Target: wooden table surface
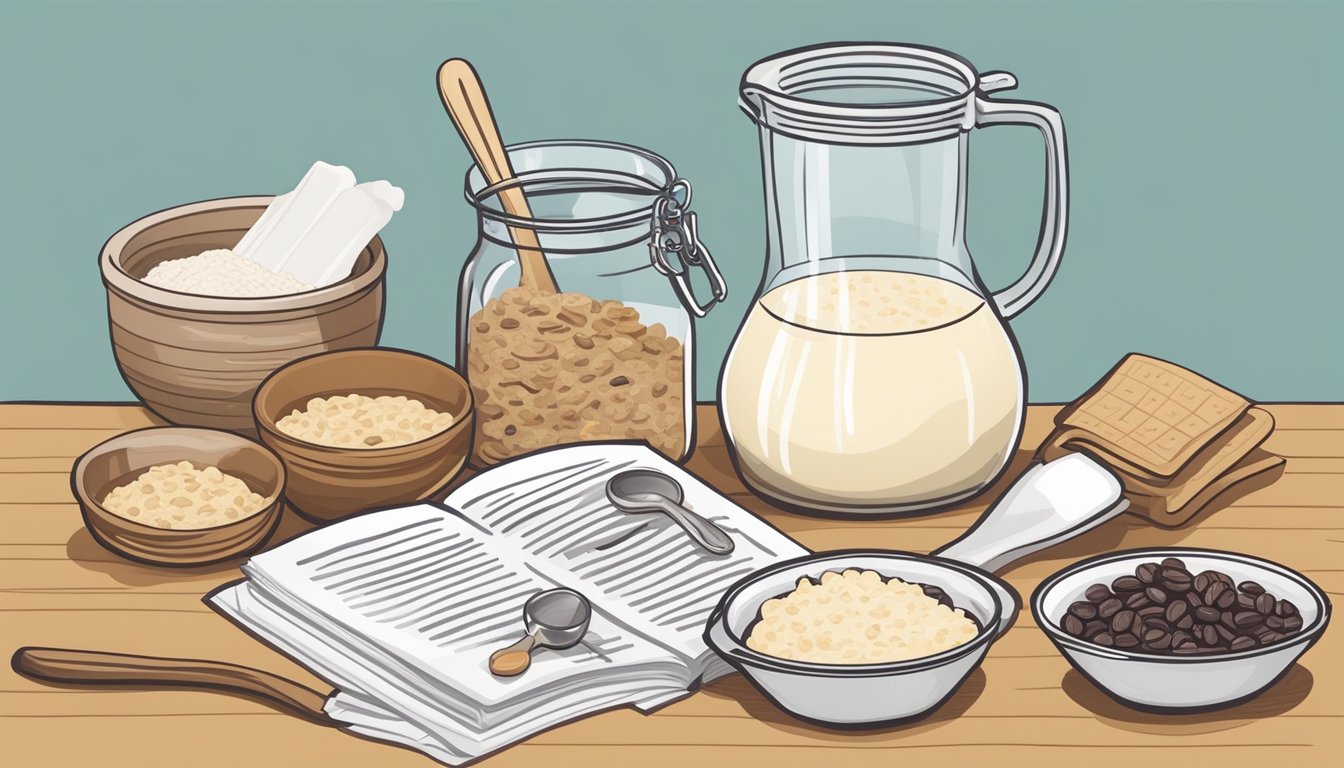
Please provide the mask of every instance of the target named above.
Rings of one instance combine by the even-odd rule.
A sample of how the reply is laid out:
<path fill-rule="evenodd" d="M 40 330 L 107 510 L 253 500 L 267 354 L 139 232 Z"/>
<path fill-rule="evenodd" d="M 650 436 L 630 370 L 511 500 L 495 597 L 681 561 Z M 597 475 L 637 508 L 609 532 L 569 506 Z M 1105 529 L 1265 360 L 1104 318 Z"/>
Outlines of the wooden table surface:
<path fill-rule="evenodd" d="M 1024 610 L 1015 628 L 992 648 L 986 661 L 938 711 L 918 723 L 868 732 L 838 732 L 795 721 L 776 709 L 739 676 L 730 676 L 648 717 L 623 709 L 548 731 L 483 761 L 482 766 L 740 766 L 893 765 L 902 760 L 937 760 L 943 765 L 1126 765 L 1164 759 L 1163 749 L 1198 764 L 1208 757 L 1224 765 L 1334 765 L 1344 744 L 1344 631 L 1335 626 L 1279 683 L 1252 702 L 1219 712 L 1178 716 L 1149 715 L 1115 704 L 1069 667 Z M 101 548 L 86 532 L 67 483 L 73 458 L 109 436 L 158 422 L 135 406 L 4 404 L 0 414 L 0 650 L 39 645 L 217 659 L 263 668 L 327 690 L 318 678 L 241 632 L 200 601 L 204 593 L 239 576 L 236 563 L 190 570 L 166 570 L 132 564 Z M 12 766 L 42 765 L 159 766 L 321 765 L 433 766 L 427 757 L 305 722 L 240 698 L 186 691 L 60 689 L 34 683 L 6 668 L 0 672 L 0 763 Z M 1127 514 L 1084 536 L 1021 562 L 1004 574 L 1025 597 L 1048 574 L 1084 556 L 1121 548 L 1178 544 L 1235 550 L 1281 562 L 1305 573 L 1337 600 L 1344 592 L 1344 405 L 1273 405 L 1277 428 L 1265 447 L 1289 459 L 1282 477 L 1179 530 L 1156 529 Z M 689 468 L 814 551 L 860 546 L 927 552 L 959 535 L 998 493 L 990 491 L 957 511 L 901 521 L 858 522 L 811 519 L 774 510 L 745 491 L 731 469 L 714 409 L 699 407 L 699 444 Z M 1022 446 L 1034 446 L 1044 437 L 1057 406 L 1031 407 Z M 306 526 L 287 516 L 276 540 L 290 538 Z M 1020 450 L 1011 478 L 1031 454 Z"/>

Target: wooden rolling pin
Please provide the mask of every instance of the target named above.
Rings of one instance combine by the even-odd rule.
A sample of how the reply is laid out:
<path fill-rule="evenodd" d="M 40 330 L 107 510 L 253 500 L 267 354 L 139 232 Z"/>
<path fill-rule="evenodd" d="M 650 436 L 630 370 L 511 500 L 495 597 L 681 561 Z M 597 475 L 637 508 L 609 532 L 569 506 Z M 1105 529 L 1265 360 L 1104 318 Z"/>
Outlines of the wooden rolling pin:
<path fill-rule="evenodd" d="M 517 181 L 481 81 L 472 66 L 464 59 L 449 59 L 442 64 L 438 72 L 438 83 L 441 99 L 463 141 L 490 186 Z M 542 293 L 556 293 L 557 286 L 542 251 L 535 231 L 523 226 L 509 225 L 510 231 L 520 259 L 520 285 Z M 505 211 L 513 217 L 533 218 L 522 185 L 514 183 L 499 191 L 499 197 Z"/>
<path fill-rule="evenodd" d="M 110 686 L 168 687 L 238 694 L 279 708 L 321 725 L 337 727 L 343 725 L 326 714 L 324 706 L 331 693 L 323 694 L 293 681 L 260 670 L 233 664 L 192 659 L 157 657 L 57 648 L 25 647 L 17 650 L 12 659 L 12 668 L 18 673 L 40 681 L 67 684 Z"/>

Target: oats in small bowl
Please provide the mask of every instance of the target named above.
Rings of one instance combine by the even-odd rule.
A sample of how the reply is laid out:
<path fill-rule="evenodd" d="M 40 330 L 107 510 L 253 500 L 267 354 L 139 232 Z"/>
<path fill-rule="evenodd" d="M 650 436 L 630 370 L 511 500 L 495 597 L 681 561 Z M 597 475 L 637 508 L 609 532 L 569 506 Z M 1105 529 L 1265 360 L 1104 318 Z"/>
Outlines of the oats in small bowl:
<path fill-rule="evenodd" d="M 88 528 L 95 539 L 109 549 L 137 561 L 161 565 L 202 565 L 223 561 L 255 551 L 271 536 L 280 518 L 287 473 L 279 458 L 264 446 L 236 434 L 217 430 L 179 427 L 156 427 L 124 433 L 97 445 L 75 461 L 70 482 Z"/>

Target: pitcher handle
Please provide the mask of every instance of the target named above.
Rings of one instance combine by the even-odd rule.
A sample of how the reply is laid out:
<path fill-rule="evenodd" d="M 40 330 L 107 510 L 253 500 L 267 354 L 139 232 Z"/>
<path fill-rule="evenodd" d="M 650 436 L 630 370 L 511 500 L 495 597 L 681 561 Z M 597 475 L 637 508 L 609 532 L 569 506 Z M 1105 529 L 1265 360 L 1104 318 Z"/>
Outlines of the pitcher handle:
<path fill-rule="evenodd" d="M 1014 87 L 1016 82 L 1012 75 L 1004 72 L 989 72 L 981 76 L 975 104 L 976 108 L 975 123 L 977 127 L 996 125 L 1023 125 L 1035 127 L 1043 134 L 1046 144 L 1046 182 L 1041 227 L 1035 256 L 1024 274 L 1009 286 L 992 295 L 1004 319 L 1011 318 L 1027 308 L 1045 290 L 1057 271 L 1066 240 L 1069 195 L 1066 139 L 1061 115 L 1050 106 L 1034 102 L 989 100 L 980 95 L 991 91 Z"/>

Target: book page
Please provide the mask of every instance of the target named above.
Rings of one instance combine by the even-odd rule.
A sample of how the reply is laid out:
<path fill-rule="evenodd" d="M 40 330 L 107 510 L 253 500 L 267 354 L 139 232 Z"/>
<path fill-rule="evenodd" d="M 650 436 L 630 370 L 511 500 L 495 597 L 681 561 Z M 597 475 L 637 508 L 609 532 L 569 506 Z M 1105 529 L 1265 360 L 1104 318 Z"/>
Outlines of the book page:
<path fill-rule="evenodd" d="M 251 559 L 244 568 L 259 599 L 281 605 L 284 612 L 324 632 L 358 656 L 374 659 L 404 684 L 432 696 L 449 689 L 473 703 L 459 707 L 464 715 L 526 699 L 534 706 L 566 680 L 585 675 L 600 676 L 622 666 L 646 666 L 668 661 L 666 652 L 617 624 L 596 604 L 586 639 L 573 648 L 534 654 L 532 669 L 517 678 L 497 678 L 487 669 L 490 653 L 523 637 L 523 603 L 536 592 L 556 586 L 507 543 L 440 507 L 424 504 L 362 515 L 313 532 Z"/>
<path fill-rule="evenodd" d="M 447 505 L 538 559 L 537 568 L 611 609 L 615 617 L 664 644 L 689 660 L 700 659 L 707 651 L 701 636 L 708 616 L 730 583 L 763 566 L 808 553 L 804 548 L 679 467 L 640 444 L 594 444 L 552 450 L 499 465 L 468 482 L 447 498 Z M 614 507 L 605 496 L 606 481 L 619 471 L 638 468 L 658 470 L 672 477 L 683 488 L 685 506 L 722 527 L 732 537 L 736 549 L 729 555 L 714 555 L 699 547 L 677 523 L 662 513 L 628 514 Z"/>

